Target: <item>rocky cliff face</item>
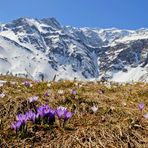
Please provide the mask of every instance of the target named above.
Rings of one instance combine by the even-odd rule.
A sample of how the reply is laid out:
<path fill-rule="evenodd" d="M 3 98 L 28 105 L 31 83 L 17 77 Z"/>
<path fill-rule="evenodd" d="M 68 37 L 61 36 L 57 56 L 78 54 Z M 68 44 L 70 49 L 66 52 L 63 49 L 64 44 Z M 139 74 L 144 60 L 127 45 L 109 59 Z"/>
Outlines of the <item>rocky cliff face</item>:
<path fill-rule="evenodd" d="M 81 80 L 100 79 L 104 79 L 122 82 L 137 81 L 148 81 L 148 29 L 132 30 L 121 30 L 113 28 L 111 29 L 105 29 L 77 28 L 65 26 L 61 26 L 57 20 L 53 18 L 42 19 L 42 20 L 27 18 L 20 18 L 9 23 L 0 25 L 0 73 L 6 74 L 10 74 L 31 77 L 29 78 L 52 80 L 56 74 L 56 79 L 72 79 L 76 78 Z"/>

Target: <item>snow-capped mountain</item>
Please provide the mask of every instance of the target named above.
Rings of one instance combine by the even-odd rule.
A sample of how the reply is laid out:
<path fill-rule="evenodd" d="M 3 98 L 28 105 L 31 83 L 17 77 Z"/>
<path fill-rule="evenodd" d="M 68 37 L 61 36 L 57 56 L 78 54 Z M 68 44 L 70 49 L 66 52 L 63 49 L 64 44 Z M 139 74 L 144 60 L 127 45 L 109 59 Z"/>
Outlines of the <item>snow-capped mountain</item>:
<path fill-rule="evenodd" d="M 137 81 L 148 81 L 148 29 L 132 30 L 122 30 L 114 28 L 109 29 L 87 28 L 78 28 L 67 26 L 62 26 L 56 19 L 52 18 L 40 19 L 42 20 L 27 18 L 20 18 L 9 23 L 0 25 L 0 73 L 5 74 L 10 74 L 29 77 L 29 78 L 51 80 L 54 78 L 57 80 L 62 79 L 72 79 L 76 78 L 80 80 L 86 80 L 95 79 L 99 80 L 104 78 L 109 80 L 122 82 Z"/>

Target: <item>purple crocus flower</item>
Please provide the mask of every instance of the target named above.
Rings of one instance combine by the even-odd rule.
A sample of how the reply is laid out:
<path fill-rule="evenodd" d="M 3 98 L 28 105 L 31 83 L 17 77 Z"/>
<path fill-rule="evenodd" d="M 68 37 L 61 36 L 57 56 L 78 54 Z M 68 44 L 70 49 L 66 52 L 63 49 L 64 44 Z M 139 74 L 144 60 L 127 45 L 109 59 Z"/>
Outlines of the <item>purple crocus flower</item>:
<path fill-rule="evenodd" d="M 36 118 L 36 114 L 32 111 L 28 111 L 30 112 L 26 112 L 26 115 L 25 113 L 27 120 L 33 121 L 31 122 L 35 122 Z"/>
<path fill-rule="evenodd" d="M 47 105 L 45 105 L 43 110 L 43 114 L 44 116 L 47 120 L 47 122 L 54 121 L 55 117 L 55 110 L 51 108 Z"/>
<path fill-rule="evenodd" d="M 37 116 L 40 117 L 44 117 L 44 106 L 39 106 L 37 109 Z"/>
<path fill-rule="evenodd" d="M 72 90 L 71 93 L 72 95 L 76 95 L 77 93 L 77 91 L 76 90 Z"/>
<path fill-rule="evenodd" d="M 17 121 L 16 123 L 11 123 L 11 128 L 15 130 L 16 132 L 20 129 L 21 125 L 21 121 Z"/>
<path fill-rule="evenodd" d="M 61 107 L 58 107 L 56 111 L 56 115 L 57 115 L 59 119 L 61 119 L 67 111 L 68 110 L 64 107 L 60 106 Z"/>
<path fill-rule="evenodd" d="M 22 114 L 18 114 L 17 116 L 16 114 L 16 120 L 19 121 L 20 121 L 23 126 L 26 124 L 27 120 L 27 116 Z"/>
<path fill-rule="evenodd" d="M 138 106 L 138 108 L 141 112 L 144 108 L 144 103 L 139 103 Z"/>
<path fill-rule="evenodd" d="M 47 105 L 46 105 L 44 106 L 43 107 L 43 113 L 45 117 L 49 112 L 50 110 L 50 107 Z"/>
<path fill-rule="evenodd" d="M 60 120 L 61 119 L 64 118 L 64 122 L 68 120 L 68 119 L 72 117 L 72 113 L 67 110 L 67 108 L 61 106 L 57 108 L 56 113 L 56 114 Z"/>
<path fill-rule="evenodd" d="M 64 122 L 71 118 L 72 117 L 72 113 L 68 111 L 66 113 L 65 111 L 64 118 Z"/>
<path fill-rule="evenodd" d="M 37 101 L 39 97 L 37 96 L 32 96 L 34 97 L 30 97 L 29 100 L 30 103 L 35 102 Z"/>
<path fill-rule="evenodd" d="M 24 84 L 26 87 L 31 87 L 32 86 L 31 82 L 27 81 L 25 81 Z"/>
<path fill-rule="evenodd" d="M 55 114 L 55 110 L 51 108 L 47 105 L 46 104 L 43 108 L 43 112 L 44 116 L 46 116 L 53 117 Z"/>
<path fill-rule="evenodd" d="M 49 93 L 47 92 L 43 95 L 45 95 L 45 97 L 49 97 Z"/>
<path fill-rule="evenodd" d="M 55 110 L 51 108 L 49 108 L 48 111 L 47 116 L 51 119 L 53 119 L 55 116 Z"/>
<path fill-rule="evenodd" d="M 50 109 L 49 114 L 48 114 L 51 120 L 52 119 L 55 117 L 55 110 L 51 108 Z"/>

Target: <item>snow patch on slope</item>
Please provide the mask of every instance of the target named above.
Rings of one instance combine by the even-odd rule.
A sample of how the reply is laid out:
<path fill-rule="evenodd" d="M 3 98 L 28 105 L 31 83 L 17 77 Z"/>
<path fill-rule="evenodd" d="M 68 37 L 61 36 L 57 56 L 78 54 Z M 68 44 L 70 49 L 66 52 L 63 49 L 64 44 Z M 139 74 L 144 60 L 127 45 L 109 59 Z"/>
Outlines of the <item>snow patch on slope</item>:
<path fill-rule="evenodd" d="M 111 81 L 120 82 L 135 82 L 139 81 L 139 78 L 143 76 L 145 74 L 147 74 L 147 71 L 143 68 L 139 66 L 140 67 L 133 68 L 129 68 L 127 72 L 124 72 L 120 71 L 116 73 L 113 74 L 113 79 L 112 77 Z M 147 82 L 148 80 L 148 79 L 146 80 Z"/>

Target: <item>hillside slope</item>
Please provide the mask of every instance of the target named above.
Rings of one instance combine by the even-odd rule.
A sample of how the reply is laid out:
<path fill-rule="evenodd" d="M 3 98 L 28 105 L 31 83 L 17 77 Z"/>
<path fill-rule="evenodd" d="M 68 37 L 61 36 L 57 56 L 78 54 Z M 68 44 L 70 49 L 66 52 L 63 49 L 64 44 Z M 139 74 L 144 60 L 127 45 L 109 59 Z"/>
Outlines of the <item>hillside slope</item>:
<path fill-rule="evenodd" d="M 63 147 L 71 147 L 75 148 L 88 147 L 108 147 L 112 148 L 117 147 L 134 147 L 139 148 L 141 147 L 146 148 L 148 145 L 148 94 L 148 85 L 143 83 L 127 84 L 115 84 L 95 82 L 66 81 L 56 82 L 40 82 L 22 79 L 15 77 L 4 77 L 0 76 L 0 148 L 15 147 L 54 147 L 58 148 Z M 12 129 L 11 123 L 15 122 L 17 119 L 16 115 L 21 114 L 19 113 L 25 114 L 25 112 L 31 110 L 35 112 L 37 108 L 42 105 L 48 105 L 55 109 L 60 106 L 66 107 L 70 111 L 72 112 L 72 117 L 63 125 L 63 121 L 56 117 L 54 123 L 46 123 L 44 119 L 43 122 L 37 122 L 27 121 L 25 131 L 21 130 L 16 133 L 14 129 Z M 35 96 L 39 98 L 35 101 L 31 103 L 30 98 Z M 26 81 L 30 83 L 30 85 L 26 85 Z"/>

